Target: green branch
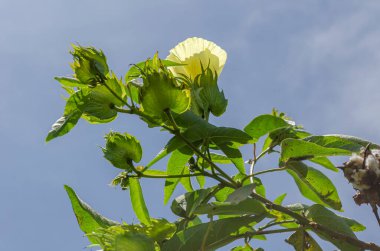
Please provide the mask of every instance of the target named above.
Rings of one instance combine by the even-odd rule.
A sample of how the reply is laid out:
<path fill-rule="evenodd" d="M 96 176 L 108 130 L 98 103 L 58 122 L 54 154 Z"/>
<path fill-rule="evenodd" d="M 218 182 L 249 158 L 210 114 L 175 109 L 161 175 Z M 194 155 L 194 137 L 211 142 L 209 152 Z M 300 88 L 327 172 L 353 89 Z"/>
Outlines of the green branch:
<path fill-rule="evenodd" d="M 207 161 L 211 166 L 213 168 L 216 170 L 225 178 L 230 182 L 229 186 L 231 186 L 231 185 L 236 188 L 238 187 L 238 184 L 226 173 L 220 168 L 210 159 L 204 154 L 195 146 L 181 134 L 171 113 L 170 110 L 166 110 L 165 112 L 173 126 L 174 130 L 171 130 L 172 133 L 183 141 L 198 155 L 203 159 Z M 214 176 L 212 177 L 216 177 L 218 176 Z"/>
<path fill-rule="evenodd" d="M 347 235 L 334 231 L 329 228 L 312 221 L 303 216 L 288 209 L 280 205 L 278 205 L 263 197 L 255 193 L 252 193 L 251 196 L 264 204 L 269 210 L 273 210 L 284 213 L 290 216 L 296 220 L 302 225 L 317 232 L 321 232 L 326 234 L 332 237 L 332 238 L 339 239 L 350 244 L 360 248 L 369 250 L 380 251 L 380 247 L 373 243 L 367 243 Z"/>

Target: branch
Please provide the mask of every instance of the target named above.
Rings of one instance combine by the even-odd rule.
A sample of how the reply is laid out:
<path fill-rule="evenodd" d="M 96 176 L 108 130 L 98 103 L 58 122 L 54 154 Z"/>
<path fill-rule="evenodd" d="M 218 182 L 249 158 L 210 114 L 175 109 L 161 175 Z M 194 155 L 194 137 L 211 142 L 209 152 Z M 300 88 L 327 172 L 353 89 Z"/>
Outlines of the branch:
<path fill-rule="evenodd" d="M 373 243 L 368 243 L 346 235 L 341 233 L 336 232 L 324 226 L 310 220 L 280 205 L 278 205 L 263 197 L 255 193 L 252 193 L 251 196 L 261 202 L 265 204 L 268 209 L 272 209 L 286 214 L 297 220 L 300 224 L 305 226 L 306 228 L 310 228 L 317 232 L 322 232 L 336 239 L 339 239 L 362 249 L 380 251 L 380 247 Z"/>
<path fill-rule="evenodd" d="M 170 111 L 171 110 L 166 110 L 165 112 L 173 126 L 174 130 L 170 130 L 174 135 L 178 137 L 188 145 L 194 152 L 205 160 L 216 170 L 225 178 L 230 182 L 228 186 L 235 188 L 239 185 L 226 173 L 220 168 L 210 159 L 201 152 L 197 147 L 193 145 L 193 143 L 186 139 L 180 132 Z M 215 177 L 219 177 L 217 176 L 212 176 Z"/>

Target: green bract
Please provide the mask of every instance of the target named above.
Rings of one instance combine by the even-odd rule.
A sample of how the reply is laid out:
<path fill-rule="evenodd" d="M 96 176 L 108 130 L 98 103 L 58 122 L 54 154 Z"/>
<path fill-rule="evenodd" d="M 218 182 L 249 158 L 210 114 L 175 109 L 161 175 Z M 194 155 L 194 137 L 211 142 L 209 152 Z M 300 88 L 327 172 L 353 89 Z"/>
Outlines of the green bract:
<path fill-rule="evenodd" d="M 180 114 L 188 110 L 190 103 L 190 95 L 189 91 L 184 85 L 179 83 L 173 76 L 171 72 L 162 64 L 156 53 L 150 64 L 149 60 L 142 71 L 143 85 L 140 91 L 140 97 L 142 108 L 145 113 L 155 117 L 163 117 L 163 112 L 169 110 L 175 113 Z"/>
<path fill-rule="evenodd" d="M 105 137 L 106 141 L 106 145 L 103 149 L 104 157 L 112 163 L 115 167 L 128 170 L 132 169 L 133 165 L 132 161 L 137 163 L 141 160 L 142 154 L 142 149 L 140 144 L 138 140 L 134 137 L 126 133 L 122 134 L 117 132 L 109 132 Z"/>
<path fill-rule="evenodd" d="M 228 102 L 224 95 L 224 92 L 219 90 L 217 83 L 218 77 L 217 73 L 212 71 L 210 68 L 202 69 L 202 73 L 196 76 L 193 83 L 192 88 L 192 95 L 193 99 L 194 99 L 192 103 L 194 111 L 199 114 L 207 116 L 209 112 L 216 116 L 221 116 L 225 112 Z"/>
<path fill-rule="evenodd" d="M 101 50 L 97 50 L 92 47 L 84 47 L 73 45 L 73 51 L 71 51 L 72 56 L 73 54 L 74 61 L 71 66 L 75 73 L 75 77 L 80 81 L 85 84 L 90 86 L 94 86 L 105 78 L 109 71 L 109 70 L 105 56 Z"/>

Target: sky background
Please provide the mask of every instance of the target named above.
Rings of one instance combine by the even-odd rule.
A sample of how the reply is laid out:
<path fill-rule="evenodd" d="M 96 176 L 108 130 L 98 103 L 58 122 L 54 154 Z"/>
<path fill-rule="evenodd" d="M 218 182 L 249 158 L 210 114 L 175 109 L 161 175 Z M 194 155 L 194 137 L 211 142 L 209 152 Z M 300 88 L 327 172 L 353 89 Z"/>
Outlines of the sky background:
<path fill-rule="evenodd" d="M 143 163 L 147 163 L 161 148 L 171 136 L 156 129 L 148 130 L 145 124 L 134 117 L 121 117 L 107 125 L 90 125 L 83 120 L 67 135 L 46 144 L 44 139 L 53 122 L 62 115 L 64 106 L 63 91 L 53 77 L 71 74 L 69 49 L 71 43 L 94 46 L 103 50 L 107 56 L 110 67 L 118 76 L 123 76 L 131 63 L 140 62 L 158 51 L 163 58 L 179 42 L 195 35 L 215 42 L 228 52 L 228 60 L 218 82 L 229 100 L 229 106 L 224 116 L 213 120 L 215 124 L 242 128 L 257 115 L 270 112 L 273 107 L 285 112 L 310 132 L 317 134 L 339 133 L 353 135 L 380 143 L 380 25 L 380 1 L 242 1 L 161 0 L 157 1 L 92 1 L 88 0 L 42 1 L 0 0 L 0 135 L 0 250 L 20 251 L 25 250 L 84 250 L 88 242 L 78 227 L 63 187 L 64 183 L 72 186 L 82 198 L 103 215 L 113 219 L 137 222 L 130 205 L 128 193 L 106 185 L 119 172 L 102 157 L 100 148 L 104 143 L 103 135 L 111 130 L 131 133 L 140 140 L 144 149 Z M 343 215 L 355 218 L 367 226 L 367 231 L 357 234 L 362 240 L 379 242 L 379 228 L 368 206 L 357 207 L 352 200 L 353 190 L 340 173 L 322 170 L 335 182 L 345 209 Z M 269 197 L 273 199 L 285 191 L 289 193 L 284 202 L 288 204 L 300 201 L 312 204 L 301 197 L 290 176 L 276 173 L 262 177 Z M 152 217 L 165 217 L 174 220 L 169 207 L 162 204 L 163 181 L 143 182 L 143 188 Z M 288 235 L 282 235 L 267 242 L 253 242 L 253 246 L 274 250 L 292 250 L 291 246 L 282 242 Z M 268 160 L 257 166 L 258 170 L 274 167 L 276 161 Z M 165 169 L 166 161 L 160 161 L 155 168 Z M 249 158 L 250 149 L 244 147 L 245 159 Z M 324 250 L 333 250 L 334 246 L 323 244 Z M 345 158 L 338 158 L 334 161 L 340 165 Z"/>

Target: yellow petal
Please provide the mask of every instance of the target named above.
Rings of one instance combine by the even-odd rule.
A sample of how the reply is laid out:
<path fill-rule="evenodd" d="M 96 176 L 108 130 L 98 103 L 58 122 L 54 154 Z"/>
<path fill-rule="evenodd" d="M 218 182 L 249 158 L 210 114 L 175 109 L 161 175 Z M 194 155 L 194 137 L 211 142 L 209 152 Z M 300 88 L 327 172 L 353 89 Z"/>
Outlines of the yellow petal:
<path fill-rule="evenodd" d="M 189 38 L 184 41 L 180 43 L 174 48 L 170 50 L 170 53 L 167 59 L 178 63 L 187 64 L 183 66 L 170 67 L 170 69 L 176 77 L 183 74 L 194 80 L 195 76 L 196 76 L 202 73 L 201 68 L 201 64 L 205 69 L 208 65 L 212 71 L 216 71 L 219 76 L 225 64 L 227 57 L 226 52 L 216 44 L 212 42 L 201 38 L 193 37 L 194 38 Z"/>

